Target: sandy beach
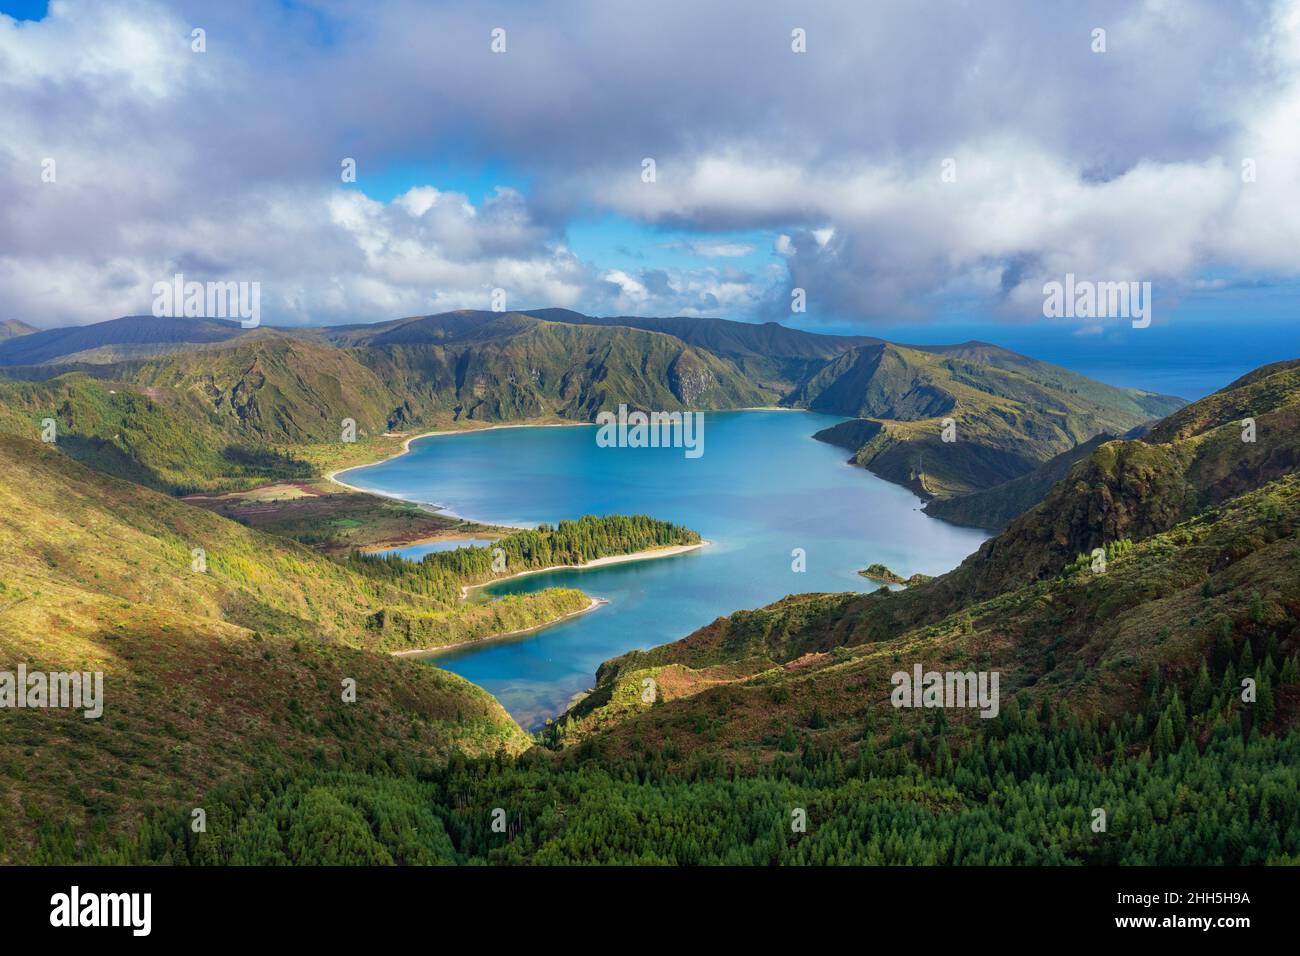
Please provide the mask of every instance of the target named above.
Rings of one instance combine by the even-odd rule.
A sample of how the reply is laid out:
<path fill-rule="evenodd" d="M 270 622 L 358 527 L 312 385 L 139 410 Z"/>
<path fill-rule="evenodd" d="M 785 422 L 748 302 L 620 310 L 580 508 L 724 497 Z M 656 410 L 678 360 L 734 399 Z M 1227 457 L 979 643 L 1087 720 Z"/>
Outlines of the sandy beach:
<path fill-rule="evenodd" d="M 608 556 L 577 565 L 559 565 L 527 570 L 502 576 L 492 580 L 473 585 L 462 586 L 461 593 L 462 600 L 467 599 L 469 591 L 492 585 L 515 578 L 555 571 L 578 570 L 586 570 L 602 566 L 669 557 L 696 550 L 707 546 L 710 542 L 703 541 L 689 545 L 677 545 L 645 550 L 629 554 Z"/>

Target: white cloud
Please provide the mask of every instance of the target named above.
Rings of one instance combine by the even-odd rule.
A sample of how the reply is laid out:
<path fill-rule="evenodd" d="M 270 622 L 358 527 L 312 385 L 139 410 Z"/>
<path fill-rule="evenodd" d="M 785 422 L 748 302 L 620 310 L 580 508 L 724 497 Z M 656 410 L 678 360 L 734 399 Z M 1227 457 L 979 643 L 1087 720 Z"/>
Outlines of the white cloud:
<path fill-rule="evenodd" d="M 774 250 L 791 261 L 792 281 L 841 315 L 897 314 L 924 295 L 967 276 L 982 275 L 989 294 L 999 291 L 990 263 L 1030 258 L 1009 298 L 1012 308 L 1041 304 L 1041 281 L 1069 272 L 1106 279 L 1177 280 L 1211 264 L 1226 263 L 1300 273 L 1300 152 L 1288 153 L 1300 128 L 1300 84 L 1285 94 L 1286 115 L 1275 115 L 1253 145 L 1266 171 L 1255 184 L 1242 184 L 1238 162 L 1217 155 L 1195 161 L 1143 162 L 1104 182 L 1091 182 L 1079 165 L 1028 142 L 1002 138 L 971 142 L 953 151 L 958 164 L 956 182 L 943 182 L 939 162 L 819 168 L 725 154 L 701 158 L 677 180 L 660 181 L 651 193 L 606 180 L 600 193 L 602 201 L 628 215 L 677 222 L 723 221 L 747 229 L 773 222 L 803 222 L 807 243 L 786 232 L 777 237 Z"/>
<path fill-rule="evenodd" d="M 751 316 L 767 301 L 788 307 L 787 285 L 808 289 L 810 319 L 921 315 L 953 296 L 1016 315 L 1041 307 L 1041 281 L 1067 272 L 1106 279 L 1173 280 L 1188 288 L 1207 268 L 1262 277 L 1300 274 L 1300 0 L 1240 6 L 1197 0 L 1026 7 L 1017 0 L 809 9 L 809 54 L 790 56 L 785 5 L 765 0 L 721 0 L 706 10 L 689 0 L 611 7 L 602 0 L 506 7 L 514 27 L 509 56 L 487 56 L 482 4 L 453 0 L 433 7 L 383 0 L 359 12 L 340 5 L 213 4 L 199 19 L 147 0 L 56 0 L 42 22 L 0 21 L 0 313 L 48 326 L 148 309 L 151 282 L 180 268 L 198 278 L 259 279 L 268 321 L 354 321 L 487 303 L 491 288 L 507 288 L 511 305 Z M 688 247 L 718 267 L 771 243 L 789 275 L 718 268 L 617 270 L 579 260 L 565 243 L 565 223 L 594 211 L 695 233 Z M 339 160 L 357 157 L 361 190 L 388 162 L 416 156 L 432 172 L 388 203 L 339 184 Z M 529 184 L 528 197 L 506 187 L 473 202 L 436 170 L 501 162 Z M 1108 53 L 1092 55 L 1087 40 L 1097 22 L 1108 26 Z M 657 182 L 641 183 L 639 161 L 647 152 L 658 159 Z M 208 53 L 190 52 L 192 26 L 208 29 Z M 42 159 L 57 160 L 57 183 L 40 182 Z M 956 159 L 956 182 L 941 181 L 943 158 Z M 1257 176 L 1241 181 L 1246 158 Z"/>
<path fill-rule="evenodd" d="M 438 202 L 440 195 L 438 190 L 430 186 L 421 186 L 412 188 L 397 198 L 396 202 L 412 216 L 417 218 L 422 216 Z M 468 208 L 472 211 L 472 207 Z"/>
<path fill-rule="evenodd" d="M 617 287 L 618 293 L 613 302 L 614 311 L 635 312 L 644 306 L 649 299 L 649 292 L 645 285 L 629 274 L 622 270 L 615 269 L 605 273 L 603 277 L 605 281 Z"/>
<path fill-rule="evenodd" d="M 17 21 L 0 13 L 0 89 L 9 88 L 10 92 L 40 93 L 63 87 L 103 103 L 107 100 L 162 100 L 194 80 L 202 62 L 190 48 L 190 28 L 164 8 L 148 3 L 92 4 L 60 0 L 52 0 L 47 18 L 35 22 Z"/>
<path fill-rule="evenodd" d="M 674 246 L 679 245 L 695 255 L 707 258 L 731 258 L 742 257 L 752 254 L 756 249 L 751 243 L 719 239 L 700 239 L 677 244 L 669 244 Z"/>

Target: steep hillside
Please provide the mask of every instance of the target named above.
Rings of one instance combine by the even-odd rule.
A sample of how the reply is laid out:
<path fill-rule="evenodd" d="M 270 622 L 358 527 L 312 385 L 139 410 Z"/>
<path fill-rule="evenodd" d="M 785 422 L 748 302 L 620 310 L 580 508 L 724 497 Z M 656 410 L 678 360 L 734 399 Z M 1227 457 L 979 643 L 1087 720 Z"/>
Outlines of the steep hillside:
<path fill-rule="evenodd" d="M 453 313 L 410 320 L 362 336 L 348 332 L 356 357 L 406 400 L 400 417 L 419 420 L 441 413 L 460 419 L 491 421 L 552 416 L 590 421 L 598 411 L 623 403 L 644 409 L 729 408 L 770 403 L 774 396 L 751 384 L 732 364 L 706 351 L 698 350 L 669 335 L 624 328 L 608 328 L 547 322 L 518 313 Z"/>
<path fill-rule="evenodd" d="M 1164 417 L 1186 404 L 1185 400 L 1139 389 L 1114 387 L 1052 364 L 1031 358 L 998 346 L 978 341 L 971 341 L 960 344 L 912 347 L 921 351 L 932 352 L 946 359 L 968 365 L 984 365 L 1021 376 L 1048 390 L 1063 392 L 1083 403 L 1109 408 L 1146 420 Z"/>
<path fill-rule="evenodd" d="M 816 437 L 853 451 L 853 461 L 926 497 L 948 497 L 985 489 L 1021 476 L 1100 433 L 1127 431 L 1152 416 L 1151 410 L 1180 403 L 1116 389 L 991 346 L 962 346 L 943 351 L 926 351 L 887 344 L 857 348 L 831 361 L 792 396 L 793 402 L 817 411 L 854 416 L 855 420 L 825 430 Z M 951 430 L 945 442 L 945 423 L 951 421 Z"/>
<path fill-rule="evenodd" d="M 644 317 L 638 316 L 592 317 L 564 309 L 528 310 L 527 315 L 558 323 L 612 326 L 619 326 L 670 334 L 689 344 L 727 357 L 814 358 L 830 358 L 848 349 L 864 345 L 879 344 L 883 341 L 873 336 L 824 335 L 787 327 L 775 322 L 759 324 L 712 318 L 684 317 Z"/>
<path fill-rule="evenodd" d="M 558 742 L 600 741 L 604 748 L 627 753 L 634 739 L 653 749 L 670 739 L 679 752 L 745 758 L 746 752 L 776 752 L 786 728 L 814 727 L 820 741 L 846 744 L 863 737 L 884 750 L 891 735 L 910 740 L 931 713 L 890 707 L 891 674 L 914 669 L 998 671 L 1003 702 L 1022 694 L 1021 706 L 1062 706 L 1109 721 L 1140 711 L 1153 675 L 1181 689 L 1183 701 L 1197 700 L 1198 671 L 1204 663 L 1227 703 L 1239 689 L 1225 664 L 1235 660 L 1234 674 L 1270 675 L 1270 707 L 1256 711 L 1237 703 L 1231 708 L 1271 732 L 1295 726 L 1300 698 L 1296 664 L 1300 643 L 1300 475 L 1291 475 L 1133 546 L 1115 550 L 1103 575 L 1084 564 L 986 599 L 936 607 L 936 595 L 925 586 L 868 595 L 801 595 L 757 611 L 736 613 L 670 645 L 617 658 L 601 668 L 596 692 L 575 707 L 553 732 Z M 974 709 L 948 709 L 943 719 L 969 732 L 982 722 Z M 658 702 L 648 706 L 641 692 L 647 677 L 655 682 Z"/>
<path fill-rule="evenodd" d="M 70 457 L 103 472 L 173 494 L 248 486 L 276 479 L 309 477 L 313 469 L 305 462 L 260 443 L 254 434 L 240 429 L 237 419 L 220 417 L 198 391 L 149 388 L 124 382 L 90 378 L 84 373 L 68 373 L 38 382 L 0 379 L 0 433 L 34 439 L 43 433 L 47 419 L 53 421 L 53 437 L 58 448 Z"/>
<path fill-rule="evenodd" d="M 233 490 L 273 480 L 309 478 L 321 470 L 320 463 L 356 464 L 393 451 L 371 447 L 385 431 L 400 402 L 376 376 L 345 351 L 259 329 L 234 340 L 134 361 L 76 365 L 79 371 L 49 376 L 35 372 L 59 372 L 63 364 L 28 371 L 29 379 L 0 380 L 0 429 L 23 436 L 36 435 L 44 418 L 55 418 L 60 448 L 78 460 L 105 471 L 174 494 Z M 344 420 L 352 419 L 354 444 L 344 443 Z"/>
<path fill-rule="evenodd" d="M 1073 468 L 1038 505 L 1012 522 L 1003 534 L 987 542 L 958 569 L 940 581 L 964 595 L 992 595 L 1015 583 L 1052 576 L 1076 557 L 1126 538 L 1136 541 L 1167 530 L 1209 507 L 1300 469 L 1300 359 L 1268 366 L 1179 411 L 1154 427 L 1141 439 L 1105 443 Z M 1241 423 L 1247 416 L 1254 420 L 1253 437 Z"/>
<path fill-rule="evenodd" d="M 156 604 L 188 617 L 221 620 L 252 629 L 269 629 L 303 638 L 326 639 L 377 651 L 435 646 L 449 641 L 424 633 L 429 643 L 413 644 L 382 626 L 382 617 L 401 614 L 432 626 L 445 620 L 459 586 L 451 580 L 437 593 L 392 582 L 390 577 L 326 559 L 293 542 L 278 539 L 136 485 L 89 471 L 47 445 L 5 436 L 0 441 L 5 464 L 14 475 L 12 495 L 26 494 L 25 502 L 2 517 L 8 531 L 6 565 L 34 594 L 66 586 L 93 591 L 132 607 Z M 203 549 L 205 571 L 192 572 L 193 549 Z"/>
<path fill-rule="evenodd" d="M 1000 531 L 1011 521 L 1045 498 L 1059 480 L 1065 478 L 1073 465 L 1091 455 L 1094 450 L 1116 436 L 1103 433 L 1058 455 L 1024 475 L 985 490 L 950 498 L 931 499 L 923 509 L 929 515 L 957 525 Z"/>
<path fill-rule="evenodd" d="M 420 599 L 308 552 L 138 486 L 90 471 L 41 443 L 0 436 L 0 467 L 7 476 L 0 493 L 0 655 L 4 669 L 103 671 L 104 712 L 97 720 L 72 711 L 0 709 L 0 779 L 0 860 L 29 859 L 37 838 L 83 842 L 96 833 L 118 831 L 154 807 L 199 807 L 208 788 L 274 767 L 326 760 L 364 765 L 389 753 L 434 757 L 458 750 L 486 753 L 523 748 L 527 738 L 489 695 L 449 673 L 361 649 L 377 640 L 365 630 L 366 616 L 387 605 L 419 609 Z M 345 704 L 341 697 L 344 678 L 357 680 L 357 703 Z M 206 571 L 195 572 L 192 550 L 205 550 Z"/>
<path fill-rule="evenodd" d="M 627 316 L 595 318 L 563 309 L 543 309 L 527 313 L 554 322 L 634 328 L 672 335 L 692 347 L 710 352 L 731 362 L 758 386 L 784 395 L 817 371 L 827 361 L 851 348 L 882 343 L 880 339 L 870 336 L 823 335 L 786 327 L 774 322 L 758 324 L 711 318 L 679 317 L 662 318 Z"/>
<path fill-rule="evenodd" d="M 231 342 L 144 361 L 113 364 L 104 373 L 150 389 L 160 388 L 194 397 L 223 427 L 240 432 L 249 439 L 269 445 L 340 441 L 343 419 L 354 420 L 358 439 L 385 431 L 400 400 L 377 375 L 346 351 L 300 340 L 269 330 L 258 330 Z"/>

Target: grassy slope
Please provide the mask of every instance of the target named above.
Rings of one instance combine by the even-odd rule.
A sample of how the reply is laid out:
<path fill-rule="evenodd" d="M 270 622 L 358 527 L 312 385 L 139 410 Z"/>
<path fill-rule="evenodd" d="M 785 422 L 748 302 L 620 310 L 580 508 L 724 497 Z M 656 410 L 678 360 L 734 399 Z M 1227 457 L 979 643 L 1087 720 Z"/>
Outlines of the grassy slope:
<path fill-rule="evenodd" d="M 833 360 L 792 396 L 795 403 L 820 411 L 855 416 L 855 420 L 825 430 L 816 437 L 854 451 L 853 461 L 892 481 L 906 485 L 926 497 L 948 497 L 988 488 L 1018 477 L 1101 432 L 1121 433 L 1181 403 L 1156 396 L 1113 388 L 1056 367 L 990 346 L 969 346 L 927 350 L 887 345 L 860 347 Z M 955 441 L 943 442 L 943 422 L 950 417 L 955 425 Z"/>
<path fill-rule="evenodd" d="M 71 457 L 104 472 L 173 494 L 252 485 L 280 478 L 307 478 L 312 472 L 308 464 L 254 441 L 233 423 L 215 414 L 197 394 L 94 379 L 82 373 L 69 373 L 40 382 L 0 379 L 0 433 L 32 439 L 40 435 L 44 418 L 55 418 L 57 446 Z"/>
<path fill-rule="evenodd" d="M 355 420 L 358 440 L 387 431 L 389 415 L 400 401 L 377 376 L 346 352 L 324 345 L 302 341 L 266 329 L 232 342 L 207 346 L 196 350 L 113 367 L 110 373 L 145 387 L 162 388 L 197 397 L 221 423 L 265 444 L 287 444 L 340 441 L 343 419 Z"/>
<path fill-rule="evenodd" d="M 1101 434 L 1054 457 L 1026 474 L 984 490 L 949 498 L 931 499 L 923 509 L 928 515 L 957 525 L 999 531 L 1006 527 L 1010 522 L 1046 497 L 1058 481 L 1064 478 L 1075 463 L 1088 457 L 1099 446 L 1113 439 L 1111 435 Z"/>
<path fill-rule="evenodd" d="M 757 324 L 710 318 L 676 317 L 663 318 L 630 316 L 594 318 L 562 309 L 544 309 L 528 313 L 549 321 L 602 326 L 622 326 L 672 335 L 696 349 L 709 352 L 729 361 L 757 386 L 771 393 L 784 396 L 820 369 L 825 362 L 853 347 L 882 342 L 876 337 L 823 335 L 786 327 L 774 322 Z"/>
<path fill-rule="evenodd" d="M 525 747 L 526 737 L 488 694 L 449 673 L 360 649 L 377 638 L 364 629 L 364 616 L 382 605 L 417 606 L 413 597 L 367 580 L 324 558 L 134 485 L 94 474 L 41 444 L 3 436 L 0 440 L 0 465 L 8 478 L 0 490 L 0 659 L 7 670 L 25 661 L 30 668 L 102 670 L 105 674 L 106 714 L 98 722 L 64 711 L 0 710 L 0 775 L 7 781 L 0 807 L 0 859 L 23 857 L 43 820 L 118 829 L 152 806 L 199 804 L 208 787 L 283 763 L 304 763 L 315 756 L 361 760 L 396 749 L 411 756 L 440 756 L 454 749 L 484 752 Z M 358 703 L 344 706 L 339 682 L 346 676 L 358 681 Z M 191 547 L 207 549 L 208 573 L 191 571 Z"/>
<path fill-rule="evenodd" d="M 331 469 L 368 463 L 400 451 L 401 436 L 384 433 L 395 399 L 373 374 L 340 349 L 260 331 L 237 340 L 142 361 L 102 365 L 31 380 L 0 378 L 0 432 L 23 437 L 38 436 L 44 417 L 56 418 L 59 448 L 96 469 L 172 494 L 208 493 L 246 489 L 278 480 L 304 480 Z M 343 442 L 342 419 L 356 421 L 356 442 Z"/>
<path fill-rule="evenodd" d="M 985 543 L 960 569 L 941 580 L 959 595 L 987 596 L 1027 581 L 1054 575 L 1076 556 L 1125 538 L 1137 540 L 1164 530 L 1214 504 L 1300 469 L 1300 360 L 1268 366 L 1167 418 L 1139 440 L 1107 442 L 1074 467 L 1041 503 L 1011 523 L 1003 534 Z M 1256 420 L 1256 442 L 1242 442 L 1241 419 L 1248 410 Z"/>
<path fill-rule="evenodd" d="M 457 324 L 439 316 L 416 320 L 367 338 L 356 347 L 355 356 L 404 396 L 403 420 L 423 421 L 441 415 L 459 420 L 498 421 L 549 416 L 590 422 L 598 411 L 623 403 L 646 409 L 723 408 L 770 403 L 774 396 L 750 383 L 730 362 L 664 334 L 637 330 L 551 323 L 515 313 L 483 319 L 480 324 Z"/>
<path fill-rule="evenodd" d="M 888 703 L 891 673 L 912 668 L 1000 671 L 1003 700 L 1018 690 L 1070 704 L 1079 712 L 1113 718 L 1142 705 L 1144 682 L 1154 670 L 1188 689 L 1201 661 L 1208 659 L 1215 641 L 1226 634 L 1238 653 L 1248 641 L 1258 662 L 1272 638 L 1285 658 L 1300 653 L 1300 478 L 1293 475 L 1147 539 L 1111 561 L 1104 576 L 1083 569 L 936 612 L 926 586 L 868 595 L 799 595 L 760 610 L 733 614 L 674 644 L 617 658 L 603 666 L 596 692 L 576 708 L 560 736 L 567 741 L 599 740 L 606 752 L 631 752 L 633 740 L 652 748 L 670 739 L 682 753 L 712 754 L 739 761 L 772 756 L 784 727 L 806 727 L 815 708 L 825 732 L 817 736 L 846 743 L 858 740 L 865 725 L 883 738 L 903 729 L 910 734 L 927 713 L 893 709 Z M 1292 687 L 1279 705 L 1278 727 L 1289 726 L 1296 716 L 1297 692 Z M 647 676 L 658 682 L 659 704 L 644 704 L 640 692 Z M 956 724 L 979 722 L 971 711 L 949 711 L 944 715 Z"/>
<path fill-rule="evenodd" d="M 376 627 L 372 618 L 381 611 L 417 620 L 442 621 L 447 608 L 418 593 L 325 558 L 296 543 L 275 538 L 140 487 L 92 473 L 45 446 L 19 439 L 0 438 L 0 455 L 10 479 L 8 492 L 14 505 L 1 519 L 6 534 L 5 581 L 27 597 L 59 585 L 94 592 L 128 606 L 158 605 L 191 618 L 222 620 L 251 629 L 266 629 L 295 637 L 330 640 L 372 650 L 410 649 L 396 634 Z M 191 552 L 196 547 L 205 549 L 207 573 L 191 572 Z M 430 646 L 447 642 L 430 634 Z"/>

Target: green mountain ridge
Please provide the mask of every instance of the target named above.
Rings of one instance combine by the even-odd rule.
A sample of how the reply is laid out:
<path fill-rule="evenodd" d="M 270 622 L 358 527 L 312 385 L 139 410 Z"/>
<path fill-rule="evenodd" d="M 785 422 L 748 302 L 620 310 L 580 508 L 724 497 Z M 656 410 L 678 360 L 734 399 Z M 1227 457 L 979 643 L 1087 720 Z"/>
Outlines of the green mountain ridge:
<path fill-rule="evenodd" d="M 1109 387 L 1070 372 L 976 341 L 951 346 L 896 346 L 868 336 L 825 336 L 768 323 L 762 326 L 716 319 L 618 317 L 600 320 L 563 310 L 464 312 L 412 317 L 378 324 L 299 329 L 241 329 L 236 322 L 129 317 L 75 329 L 51 330 L 0 344 L 0 375 L 61 390 L 60 417 L 77 438 L 92 445 L 80 459 L 136 478 L 159 472 L 158 459 L 172 459 L 165 438 L 190 420 L 206 451 L 196 456 L 192 475 L 179 462 L 166 463 L 153 486 L 183 492 L 246 488 L 250 481 L 302 477 L 304 462 L 316 471 L 329 462 L 354 464 L 365 457 L 340 447 L 341 421 L 351 419 L 362 444 L 388 433 L 448 425 L 526 421 L 592 421 L 598 412 L 624 404 L 645 410 L 731 409 L 779 404 L 854 417 L 819 436 L 854 451 L 853 461 L 928 498 L 981 491 L 1030 473 L 1045 461 L 1103 432 L 1119 433 L 1172 410 L 1180 400 Z M 105 391 L 136 391 L 154 403 L 136 409 L 128 422 L 83 430 L 104 415 L 77 409 L 109 404 Z M 943 418 L 953 417 L 958 441 L 942 442 Z M 57 383 L 63 374 L 85 376 L 75 388 Z M 27 385 L 28 414 L 43 411 Z M 87 383 L 94 378 L 113 385 L 99 390 Z M 33 427 L 11 419 L 18 435 Z M 118 424 L 137 433 L 129 442 Z"/>
<path fill-rule="evenodd" d="M 243 332 L 238 322 L 228 320 L 159 318 L 151 316 L 129 316 L 112 321 L 40 331 L 0 342 L 0 366 L 38 365 L 68 361 L 76 355 L 110 347 L 167 348 L 221 341 L 237 337 Z"/>
<path fill-rule="evenodd" d="M 1077 555 L 1127 539 L 1136 541 L 1164 531 L 1214 505 L 1295 472 L 1300 459 L 1300 359 L 1269 365 L 1161 421 L 1140 439 L 1109 441 L 1072 467 L 1068 475 L 1037 505 L 1011 523 L 1003 534 L 986 543 L 946 579 L 960 583 L 963 594 L 988 594 L 1004 589 L 1010 582 L 1034 580 L 1053 574 Z M 1256 441 L 1243 441 L 1242 410 L 1249 409 L 1256 421 Z"/>
<path fill-rule="evenodd" d="M 482 324 L 459 314 L 450 324 L 441 317 L 412 321 L 357 342 L 352 353 L 406 399 L 402 414 L 420 421 L 441 413 L 457 420 L 499 421 L 550 416 L 582 421 L 592 421 L 598 411 L 624 403 L 641 408 L 663 410 L 727 408 L 767 403 L 770 396 L 750 383 L 728 362 L 665 334 L 635 330 L 550 323 L 524 315 L 487 313 Z"/>
<path fill-rule="evenodd" d="M 818 432 L 817 438 L 853 451 L 852 461 L 927 498 L 945 498 L 987 489 L 1022 476 L 1101 433 L 1124 433 L 1159 414 L 1180 406 L 1180 401 L 1117 389 L 995 347 L 970 343 L 947 351 L 926 351 L 886 344 L 856 348 L 831 361 L 793 396 L 794 403 L 818 411 L 849 415 L 854 419 Z"/>

